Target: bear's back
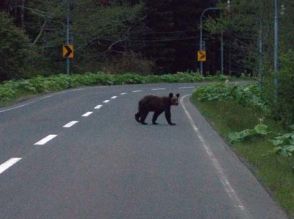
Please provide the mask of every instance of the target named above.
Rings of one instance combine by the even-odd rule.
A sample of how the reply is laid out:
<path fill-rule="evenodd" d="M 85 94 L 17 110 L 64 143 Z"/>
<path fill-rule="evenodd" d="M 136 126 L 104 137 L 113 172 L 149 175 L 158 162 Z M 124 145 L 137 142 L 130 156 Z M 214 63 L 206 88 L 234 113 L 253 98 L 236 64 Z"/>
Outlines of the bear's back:
<path fill-rule="evenodd" d="M 149 96 L 145 96 L 144 98 L 140 100 L 139 104 L 139 108 L 150 111 L 154 111 L 163 110 L 167 107 L 168 107 L 169 100 L 168 97 L 161 97 L 153 95 L 147 95 Z"/>

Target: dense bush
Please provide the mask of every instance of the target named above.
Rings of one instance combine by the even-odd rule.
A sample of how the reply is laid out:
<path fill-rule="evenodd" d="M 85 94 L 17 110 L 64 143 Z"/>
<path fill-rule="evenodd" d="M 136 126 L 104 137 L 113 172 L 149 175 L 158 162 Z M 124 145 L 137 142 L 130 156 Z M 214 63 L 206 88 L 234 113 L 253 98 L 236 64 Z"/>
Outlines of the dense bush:
<path fill-rule="evenodd" d="M 168 83 L 177 82 L 199 82 L 205 79 L 197 73 L 183 73 L 163 75 L 142 75 L 130 73 L 113 75 L 115 74 L 106 74 L 102 72 L 98 72 L 96 73 L 75 74 L 71 75 L 59 74 L 48 77 L 40 76 L 34 77 L 30 79 L 26 79 L 10 81 L 5 82 L 0 85 L 0 103 L 4 103 L 11 100 L 24 95 L 31 94 L 35 94 L 47 92 L 55 91 L 82 86 L 101 85 L 111 85 L 134 84 L 155 83 L 164 82 Z M 222 81 L 222 78 L 218 79 Z"/>
<path fill-rule="evenodd" d="M 276 119 L 280 120 L 286 125 L 284 126 L 290 125 L 294 123 L 294 51 L 290 51 L 282 56 L 281 59 L 281 68 L 279 72 L 278 79 L 278 85 L 277 100 L 275 97 L 275 88 L 273 82 L 273 77 L 268 76 L 265 85 L 265 95 L 268 101 L 271 105 L 272 110 L 274 115 Z"/>
<path fill-rule="evenodd" d="M 238 85 L 234 85 L 227 83 L 215 83 L 206 86 L 200 87 L 197 91 L 197 96 L 198 100 L 203 101 L 220 101 L 233 100 L 241 105 L 246 106 L 250 106 L 268 115 L 269 111 L 268 106 L 266 102 L 262 97 L 261 90 L 259 86 L 255 84 L 243 85 L 244 86 Z"/>
<path fill-rule="evenodd" d="M 26 71 L 26 64 L 29 58 L 34 54 L 33 49 L 29 46 L 29 42 L 28 38 L 24 33 L 24 32 L 19 29 L 15 26 L 11 20 L 4 12 L 0 12 L 0 58 L 1 56 L 0 63 L 0 81 L 10 79 L 24 77 L 27 75 Z"/>

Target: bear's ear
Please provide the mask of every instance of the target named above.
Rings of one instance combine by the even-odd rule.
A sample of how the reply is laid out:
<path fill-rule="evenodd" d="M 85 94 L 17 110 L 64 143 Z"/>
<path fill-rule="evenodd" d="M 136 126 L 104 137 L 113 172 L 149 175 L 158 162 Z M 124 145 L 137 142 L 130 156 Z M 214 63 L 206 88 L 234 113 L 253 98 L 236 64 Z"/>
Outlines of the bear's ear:
<path fill-rule="evenodd" d="M 169 93 L 169 98 L 172 98 L 173 97 L 173 93 Z"/>
<path fill-rule="evenodd" d="M 181 95 L 178 93 L 177 92 L 176 97 L 179 97 Z"/>

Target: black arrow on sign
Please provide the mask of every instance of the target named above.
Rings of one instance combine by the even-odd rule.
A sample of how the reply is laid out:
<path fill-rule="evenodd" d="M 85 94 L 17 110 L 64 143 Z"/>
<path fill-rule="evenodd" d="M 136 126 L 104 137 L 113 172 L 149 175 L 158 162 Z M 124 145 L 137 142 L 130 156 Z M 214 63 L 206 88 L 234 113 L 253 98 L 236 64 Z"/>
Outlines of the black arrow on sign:
<path fill-rule="evenodd" d="M 68 58 L 72 52 L 72 49 L 67 45 L 64 46 L 66 50 L 66 52 L 64 56 L 66 58 Z"/>

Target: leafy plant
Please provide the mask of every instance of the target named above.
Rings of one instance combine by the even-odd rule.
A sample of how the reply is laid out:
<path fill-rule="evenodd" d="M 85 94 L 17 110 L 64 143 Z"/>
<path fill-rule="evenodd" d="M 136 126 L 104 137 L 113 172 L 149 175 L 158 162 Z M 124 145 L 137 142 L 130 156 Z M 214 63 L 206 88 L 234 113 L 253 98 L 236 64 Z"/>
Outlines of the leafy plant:
<path fill-rule="evenodd" d="M 292 127 L 293 131 L 292 132 L 281 135 L 280 135 L 276 137 L 272 140 L 271 141 L 274 146 L 275 146 L 274 151 L 276 153 L 286 157 L 293 156 L 294 152 L 294 130 Z M 292 126 L 293 128 L 293 125 Z"/>
<path fill-rule="evenodd" d="M 222 101 L 233 100 L 235 101 L 243 106 L 251 106 L 258 110 L 259 110 L 267 114 L 269 113 L 269 108 L 267 103 L 263 99 L 261 95 L 261 91 L 259 87 L 255 84 L 243 85 L 245 86 L 237 85 L 233 85 L 226 83 L 217 83 L 201 87 L 197 91 L 198 101 Z"/>
<path fill-rule="evenodd" d="M 271 132 L 269 132 L 268 127 L 268 126 L 264 124 L 260 123 L 259 123 L 252 129 L 246 129 L 242 131 L 238 132 L 235 132 L 229 133 L 228 137 L 229 137 L 231 143 L 240 142 L 252 137 L 259 136 L 264 136 Z"/>

